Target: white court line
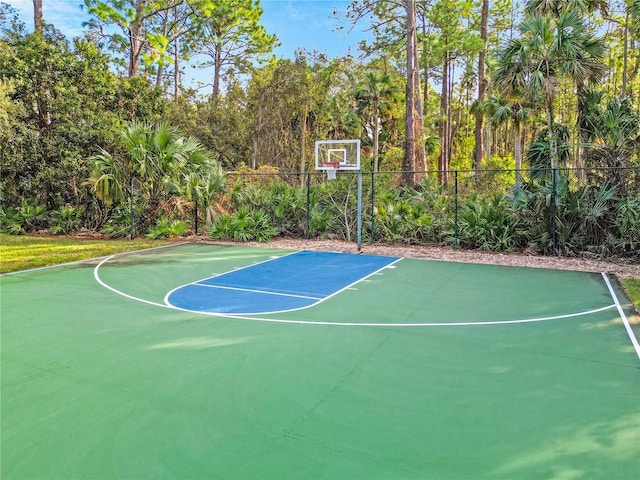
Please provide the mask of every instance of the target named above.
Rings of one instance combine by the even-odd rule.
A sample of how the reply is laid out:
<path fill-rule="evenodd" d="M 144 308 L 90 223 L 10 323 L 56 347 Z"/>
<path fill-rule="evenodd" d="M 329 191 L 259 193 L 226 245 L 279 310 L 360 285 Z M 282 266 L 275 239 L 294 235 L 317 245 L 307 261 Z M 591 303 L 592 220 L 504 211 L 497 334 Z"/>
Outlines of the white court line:
<path fill-rule="evenodd" d="M 176 291 L 180 289 L 191 285 L 204 286 L 204 284 L 200 283 L 208 280 L 221 277 L 228 274 L 233 273 L 258 265 L 266 263 L 302 252 L 303 251 L 295 251 L 279 256 L 273 256 L 265 260 L 258 262 L 253 263 L 242 267 L 237 267 L 232 270 L 218 274 L 216 274 L 185 284 L 176 287 L 170 291 L 166 294 L 163 300 L 165 305 L 173 308 L 180 309 L 173 306 L 168 300 L 171 295 Z M 189 309 L 184 311 L 190 311 Z"/>
<path fill-rule="evenodd" d="M 636 351 L 640 358 L 640 349 L 626 318 L 614 292 L 609 288 L 615 303 L 604 307 L 570 314 L 525 319 L 479 322 L 452 322 L 397 324 L 399 323 L 367 323 L 345 322 L 328 322 L 297 320 L 276 319 L 260 317 L 254 317 L 212 312 L 206 312 L 183 309 L 169 304 L 154 302 L 127 294 L 105 283 L 99 276 L 99 270 L 101 266 L 116 256 L 125 255 L 130 252 L 125 252 L 107 257 L 94 268 L 94 279 L 105 288 L 128 299 L 163 308 L 222 318 L 288 324 L 301 324 L 329 326 L 378 327 L 447 327 L 505 325 L 541 322 L 559 320 L 588 315 L 616 308 L 622 317 Z M 345 290 L 375 274 L 382 269 L 391 267 L 403 258 L 399 259 L 364 278 L 321 300 L 321 302 Z M 608 287 L 611 287 L 607 277 L 603 274 Z M 281 312 L 264 312 L 269 314 Z"/>
<path fill-rule="evenodd" d="M 136 297 L 125 293 L 110 286 L 100 279 L 99 272 L 100 267 L 109 260 L 118 255 L 113 255 L 106 258 L 94 268 L 94 277 L 99 284 L 111 291 L 126 298 L 158 307 L 216 317 L 223 318 L 275 323 L 294 324 L 300 324 L 334 326 L 377 327 L 447 327 L 501 325 L 542 322 L 554 320 L 558 320 L 587 315 L 604 311 L 611 309 L 616 308 L 615 304 L 591 310 L 569 314 L 537 318 L 514 320 L 480 322 L 425 323 L 400 324 L 394 323 L 363 323 L 327 322 L 296 320 L 277 319 L 243 316 L 211 312 L 203 312 L 184 309 L 167 304 L 154 302 Z"/>
<path fill-rule="evenodd" d="M 99 269 L 110 260 L 118 256 L 126 255 L 132 253 L 143 252 L 152 249 L 144 249 L 146 250 L 141 250 L 129 252 L 124 252 L 111 255 L 105 258 L 94 268 L 94 279 L 103 287 L 117 294 L 129 299 L 151 305 L 165 308 L 178 309 L 168 304 L 155 302 L 130 295 L 106 284 L 99 276 Z M 259 263 L 263 263 L 275 259 L 271 258 Z M 167 246 L 162 246 L 160 247 L 153 247 L 153 249 L 164 248 Z M 183 245 L 190 242 L 184 242 Z M 214 277 L 206 277 L 210 279 Z M 246 268 L 245 266 L 240 268 Z M 167 295 L 171 293 L 170 291 Z"/>
<path fill-rule="evenodd" d="M 397 258 L 397 259 L 364 277 L 363 277 L 325 297 L 320 298 L 317 302 L 300 307 L 273 311 L 255 312 L 240 312 L 233 314 L 227 313 L 223 314 L 214 312 L 209 312 L 195 311 L 175 306 L 168 301 L 170 295 L 175 291 L 183 287 L 178 287 L 167 294 L 164 299 L 165 304 L 179 310 L 204 314 L 208 314 L 220 316 L 232 316 L 238 318 L 238 316 L 253 314 L 256 315 L 261 315 L 286 313 L 311 308 L 325 301 L 342 292 L 352 288 L 355 285 L 370 278 L 374 275 L 378 274 L 383 270 L 393 265 L 404 258 Z M 193 284 L 201 285 L 201 284 L 193 282 Z M 339 252 L 330 252 L 334 254 Z"/>
<path fill-rule="evenodd" d="M 217 289 L 221 289 L 238 291 L 245 292 L 279 296 L 299 298 L 309 299 L 316 300 L 320 300 L 325 297 L 318 297 L 302 295 L 283 293 L 262 290 L 254 289 L 242 288 L 226 286 L 216 285 L 211 285 L 200 283 L 193 284 L 193 286 L 203 287 Z"/>
<path fill-rule="evenodd" d="M 638 357 L 640 360 L 640 345 L 637 339 L 634 334 L 630 324 L 615 293 L 606 273 L 602 272 L 601 274 L 605 282 L 616 307 L 625 327 L 625 328 Z"/>
<path fill-rule="evenodd" d="M 109 260 L 119 255 L 117 253 L 116 255 L 112 255 L 106 258 L 97 265 L 94 269 L 94 277 L 97 282 L 105 288 L 117 294 L 129 299 L 152 305 L 161 307 L 170 308 L 166 305 L 132 296 L 114 288 L 105 283 L 99 276 L 99 270 L 101 266 Z"/>
<path fill-rule="evenodd" d="M 608 306 L 581 312 L 554 316 L 525 319 L 496 321 L 458 322 L 418 323 L 368 323 L 346 322 L 330 322 L 276 319 L 259 317 L 253 317 L 230 314 L 221 314 L 206 312 L 197 312 L 208 315 L 226 317 L 226 318 L 277 323 L 303 324 L 333 326 L 351 326 L 374 327 L 450 327 L 471 326 L 504 325 L 530 323 L 536 323 L 548 321 L 565 319 L 575 317 L 583 316 L 608 310 L 615 308 L 614 303 Z"/>
<path fill-rule="evenodd" d="M 253 263 L 245 266 L 239 267 L 234 267 L 234 269 L 222 273 L 214 274 L 209 276 L 177 287 L 170 291 L 165 297 L 165 298 L 169 295 L 174 291 L 189 285 L 200 285 L 200 283 L 205 281 L 223 276 L 228 274 L 237 272 L 254 266 L 274 261 L 275 260 L 303 252 L 301 251 L 295 251 L 283 255 L 277 256 L 273 256 L 265 260 Z"/>

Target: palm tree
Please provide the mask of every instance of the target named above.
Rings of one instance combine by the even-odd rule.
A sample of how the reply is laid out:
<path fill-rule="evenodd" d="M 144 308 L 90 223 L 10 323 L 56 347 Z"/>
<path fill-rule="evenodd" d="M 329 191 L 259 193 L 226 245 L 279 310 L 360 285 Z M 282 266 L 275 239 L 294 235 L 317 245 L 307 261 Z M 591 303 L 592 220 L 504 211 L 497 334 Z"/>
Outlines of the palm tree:
<path fill-rule="evenodd" d="M 183 172 L 183 179 L 181 187 L 181 195 L 188 201 L 196 205 L 200 205 L 204 210 L 205 225 L 210 226 L 217 218 L 217 211 L 215 207 L 214 201 L 217 196 L 224 192 L 226 184 L 226 179 L 222 169 L 219 163 L 215 163 L 205 171 L 191 170 Z"/>
<path fill-rule="evenodd" d="M 563 10 L 558 18 L 534 13 L 526 18 L 519 26 L 520 37 L 511 41 L 501 52 L 495 77 L 498 90 L 509 97 L 521 95 L 529 102 L 540 107 L 546 117 L 552 168 L 557 168 L 559 155 L 553 133 L 555 130 L 553 108 L 555 96 L 562 79 L 571 79 L 579 89 L 595 84 L 601 77 L 605 70 L 602 61 L 604 55 L 604 42 L 590 33 L 576 12 Z"/>
<path fill-rule="evenodd" d="M 98 199 L 104 202 L 107 206 L 124 201 L 126 197 L 127 176 L 114 156 L 104 149 L 100 148 L 100 153 L 92 157 L 93 167 L 89 177 L 85 183 L 91 186 L 91 189 Z"/>
<path fill-rule="evenodd" d="M 514 135 L 514 156 L 516 171 L 515 184 L 516 188 L 520 186 L 522 179 L 522 126 L 528 121 L 534 111 L 527 105 L 522 103 L 516 99 L 512 99 L 512 101 L 508 102 L 493 96 L 489 100 L 491 103 L 491 115 L 490 120 L 492 124 L 497 125 L 501 124 L 512 123 Z"/>
<path fill-rule="evenodd" d="M 397 102 L 398 97 L 400 90 L 393 82 L 389 74 L 379 74 L 375 72 L 368 72 L 365 76 L 364 81 L 359 90 L 355 93 L 356 106 L 356 110 L 364 119 L 364 124 L 367 129 L 370 129 L 374 145 L 373 152 L 373 172 L 379 171 L 379 137 L 384 115 L 389 113 Z"/>
<path fill-rule="evenodd" d="M 573 12 L 581 15 L 600 11 L 603 16 L 607 17 L 609 13 L 609 3 L 605 0 L 529 0 L 526 5 L 525 12 L 528 15 L 534 14 L 547 15 L 559 19 L 563 12 Z M 590 103 L 593 99 L 594 92 L 583 83 L 576 82 L 578 101 L 578 114 L 577 125 L 579 132 L 579 139 L 577 146 L 575 165 L 580 169 L 582 165 L 581 152 L 584 147 L 585 135 L 585 118 L 590 115 L 589 109 Z M 626 63 L 623 70 L 622 93 L 626 92 Z M 577 176 L 582 177 L 582 170 L 579 171 Z M 625 49 L 624 60 L 626 62 L 627 58 Z M 627 43 L 625 35 L 625 48 L 626 50 Z M 625 21 L 625 33 L 627 25 Z M 630 11 L 627 7 L 627 13 Z"/>
<path fill-rule="evenodd" d="M 133 199 L 133 186 L 135 181 L 139 193 L 146 203 L 146 215 L 148 223 L 153 223 L 163 205 L 163 201 L 182 194 L 186 189 L 185 179 L 195 172 L 205 176 L 213 167 L 210 153 L 204 149 L 200 143 L 192 137 L 184 138 L 174 129 L 164 124 L 153 124 L 133 122 L 126 126 L 120 135 L 123 153 L 114 155 L 103 149 L 93 158 L 94 167 L 90 177 L 87 181 L 98 198 L 108 205 L 124 202 L 128 185 L 130 198 Z"/>
<path fill-rule="evenodd" d="M 577 124 L 579 137 L 577 144 L 576 159 L 577 175 L 580 180 L 585 181 L 583 156 L 588 144 L 594 140 L 598 128 L 597 126 L 600 115 L 600 104 L 603 98 L 604 92 L 586 88 L 578 91 L 578 100 L 577 104 L 578 108 Z"/>
<path fill-rule="evenodd" d="M 525 14 L 530 15 L 536 13 L 542 15 L 550 15 L 558 17 L 562 11 L 592 12 L 598 10 L 607 15 L 609 6 L 607 0 L 529 0 L 525 7 Z"/>
<path fill-rule="evenodd" d="M 632 188 L 630 175 L 623 169 L 632 165 L 632 159 L 640 154 L 640 115 L 636 112 L 630 99 L 614 97 L 603 108 L 598 106 L 594 107 L 590 119 L 590 142 L 584 153 L 587 166 L 608 167 L 605 169 L 591 174 L 600 177 L 600 182 L 617 185 L 620 193 L 624 195 Z"/>

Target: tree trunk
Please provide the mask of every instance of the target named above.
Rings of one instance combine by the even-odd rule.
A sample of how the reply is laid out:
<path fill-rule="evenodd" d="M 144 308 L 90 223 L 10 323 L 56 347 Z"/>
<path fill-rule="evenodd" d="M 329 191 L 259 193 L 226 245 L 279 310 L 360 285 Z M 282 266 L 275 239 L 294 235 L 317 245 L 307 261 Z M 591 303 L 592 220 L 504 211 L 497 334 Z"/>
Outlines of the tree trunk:
<path fill-rule="evenodd" d="M 480 105 L 484 100 L 486 87 L 485 72 L 485 61 L 487 49 L 488 37 L 488 23 L 489 1 L 483 0 L 481 18 L 481 30 L 480 34 L 483 46 L 478 56 L 478 97 L 477 104 Z M 480 172 L 482 167 L 482 163 L 484 155 L 483 142 L 483 115 L 476 111 L 475 120 L 475 158 L 474 165 L 476 173 L 475 177 L 476 185 L 480 182 Z"/>
<path fill-rule="evenodd" d="M 449 69 L 448 78 L 449 85 L 447 91 L 448 91 L 447 110 L 447 147 L 444 166 L 444 177 L 445 185 L 448 185 L 450 165 L 453 154 L 454 141 L 453 141 L 455 134 L 453 120 L 453 107 L 454 103 L 453 101 L 455 72 L 455 62 L 451 61 L 453 60 L 449 55 L 448 60 Z"/>
<path fill-rule="evenodd" d="M 258 147 L 257 136 L 254 135 L 252 142 L 253 147 L 251 155 L 251 168 L 254 170 L 258 169 L 257 168 L 257 151 Z"/>
<path fill-rule="evenodd" d="M 180 74 L 180 57 L 179 53 L 180 43 L 179 38 L 175 38 L 174 43 L 174 88 L 174 101 L 177 102 L 180 91 L 180 81 L 181 83 Z"/>
<path fill-rule="evenodd" d="M 484 138 L 485 148 L 484 146 L 485 154 L 485 159 L 487 164 L 490 162 L 492 153 L 491 147 L 492 137 L 492 127 L 491 122 L 485 122 L 485 133 Z"/>
<path fill-rule="evenodd" d="M 407 60 L 406 114 L 405 119 L 405 151 L 402 168 L 403 172 L 401 181 L 404 186 L 413 186 L 417 180 L 415 172 L 418 170 L 422 171 L 426 169 L 422 105 L 417 44 L 416 17 L 416 9 L 415 0 L 408 0 L 406 6 Z"/>
<path fill-rule="evenodd" d="M 128 78 L 136 77 L 138 74 L 140 62 L 140 58 L 144 45 L 144 41 L 142 33 L 142 2 L 139 2 L 136 8 L 136 17 L 129 27 L 128 32 L 130 47 L 129 55 L 128 74 Z"/>
<path fill-rule="evenodd" d="M 440 116 L 439 128 L 440 142 L 441 143 L 438 164 L 438 175 L 440 183 L 444 183 L 448 154 L 448 140 L 449 136 L 448 127 L 448 101 L 449 95 L 448 91 L 449 83 L 449 68 L 448 53 L 443 64 L 443 75 L 441 89 Z"/>
<path fill-rule="evenodd" d="M 300 149 L 300 166 L 299 173 L 304 174 L 306 170 L 306 166 L 305 149 L 307 138 L 307 130 L 306 128 L 307 124 L 306 120 L 308 115 L 308 106 L 305 100 L 305 104 L 303 106 L 301 124 Z M 304 178 L 305 177 L 301 176 L 302 183 Z"/>
<path fill-rule="evenodd" d="M 155 86 L 159 88 L 162 84 L 164 71 L 164 66 L 161 64 L 159 64 L 158 67 L 156 74 Z"/>
<path fill-rule="evenodd" d="M 252 140 L 251 164 L 251 168 L 256 171 L 257 167 L 257 163 L 258 151 L 259 146 L 258 141 L 259 136 L 262 132 L 263 128 L 263 117 L 262 102 L 258 102 L 255 114 L 255 122 L 253 127 Z"/>
<path fill-rule="evenodd" d="M 548 130 L 547 135 L 547 139 L 549 143 L 550 153 L 550 164 L 552 171 L 558 168 L 559 157 L 558 154 L 556 138 L 554 128 L 554 121 L 552 109 L 551 105 L 546 105 L 547 126 Z"/>
<path fill-rule="evenodd" d="M 628 34 L 629 26 L 628 28 L 629 20 L 629 7 L 627 4 L 626 9 L 624 32 L 623 57 L 622 87 L 621 85 L 621 97 L 624 98 L 627 96 L 627 81 L 628 59 Z"/>
<path fill-rule="evenodd" d="M 158 69 L 156 75 L 156 87 L 160 87 L 162 86 L 164 71 L 164 58 L 162 58 L 158 65 Z M 166 38 L 168 35 L 169 12 L 162 12 L 163 20 L 163 36 Z"/>
<path fill-rule="evenodd" d="M 416 121 L 415 98 L 416 91 L 415 84 L 415 71 L 417 67 L 414 61 L 416 54 L 417 40 L 415 20 L 415 0 L 407 0 L 406 13 L 407 54 L 406 59 L 407 73 L 406 96 L 405 135 L 405 150 L 402 168 L 403 172 L 402 177 L 402 183 L 406 186 L 413 186 L 415 182 L 415 173 L 416 145 L 415 130 L 414 125 Z"/>
<path fill-rule="evenodd" d="M 220 77 L 222 66 L 221 49 L 221 45 L 218 43 L 215 48 L 214 63 L 214 73 L 213 80 L 212 99 L 215 105 L 216 104 L 219 96 L 220 90 Z"/>
<path fill-rule="evenodd" d="M 429 92 L 429 64 L 428 57 L 425 53 L 423 56 L 423 73 L 424 77 L 423 98 L 423 117 L 424 115 L 424 110 L 428 108 Z M 422 16 L 422 33 L 425 39 L 428 31 L 427 28 L 426 19 Z"/>
<path fill-rule="evenodd" d="M 379 169 L 379 132 L 378 125 L 379 117 L 375 116 L 371 122 L 373 130 L 374 154 L 374 158 L 373 171 L 378 173 Z"/>
<path fill-rule="evenodd" d="M 414 139 L 416 143 L 415 152 L 415 157 L 414 166 L 416 170 L 423 172 L 427 172 L 426 153 L 424 130 L 424 117 L 423 104 L 421 94 L 422 94 L 417 43 L 417 35 L 414 28 L 414 43 L 415 47 L 414 52 L 414 87 L 415 91 L 414 95 L 414 99 L 416 115 L 414 119 Z M 413 180 L 422 181 L 424 173 L 421 173 Z"/>
<path fill-rule="evenodd" d="M 516 173 L 515 183 L 516 187 L 519 187 L 521 183 L 522 156 L 522 142 L 521 127 L 519 122 L 515 120 L 514 125 L 514 153 Z"/>
<path fill-rule="evenodd" d="M 34 14 L 34 31 L 38 34 L 42 34 L 43 30 L 43 19 L 42 4 L 42 0 L 33 0 Z"/>

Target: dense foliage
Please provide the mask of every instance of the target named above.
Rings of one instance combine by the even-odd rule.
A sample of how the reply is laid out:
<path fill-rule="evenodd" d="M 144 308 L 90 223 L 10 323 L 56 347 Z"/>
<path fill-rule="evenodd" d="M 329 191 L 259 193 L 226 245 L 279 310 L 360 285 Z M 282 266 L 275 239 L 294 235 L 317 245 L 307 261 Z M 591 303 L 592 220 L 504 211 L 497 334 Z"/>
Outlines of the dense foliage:
<path fill-rule="evenodd" d="M 586 254 L 596 256 L 626 256 L 640 260 L 640 199 L 620 195 L 621 188 L 606 182 L 596 183 L 603 171 L 590 171 L 591 183 L 583 184 L 575 179 L 574 171 L 558 170 L 554 181 L 551 171 L 542 174 L 537 170 L 523 171 L 524 179 L 520 187 L 507 193 L 494 191 L 492 176 L 509 175 L 514 179 L 515 171 L 485 171 L 482 185 L 476 188 L 470 171 L 456 173 L 451 188 L 438 184 L 436 174 L 426 177 L 422 183 L 413 188 L 398 187 L 400 173 L 368 174 L 363 176 L 362 204 L 363 220 L 362 240 L 422 244 L 446 244 L 493 251 L 527 250 L 532 253 Z M 314 174 L 304 186 L 292 185 L 289 176 L 246 174 L 238 178 L 232 188 L 220 198 L 227 211 L 210 229 L 213 238 L 264 241 L 275 236 L 338 238 L 355 242 L 357 225 L 357 194 L 355 174 L 340 174 L 336 180 L 328 181 Z M 640 178 L 638 170 L 634 182 L 637 188 Z"/>
<path fill-rule="evenodd" d="M 402 3 L 354 0 L 338 21 L 342 26 L 367 22 L 372 38 L 360 46 L 363 57 L 330 58 L 318 52 L 297 51 L 295 58 L 268 57 L 278 40 L 260 25 L 261 5 L 248 0 L 198 1 L 164 0 L 122 2 L 85 0 L 92 18 L 83 37 L 68 39 L 47 22 L 31 34 L 10 5 L 0 3 L 0 217 L 2 230 L 16 234 L 45 229 L 60 235 L 86 229 L 114 236 L 176 237 L 199 228 L 215 238 L 262 241 L 275 236 L 332 236 L 355 239 L 355 181 L 350 174 L 328 183 L 312 172 L 314 140 L 360 138 L 363 146 L 365 240 L 456 244 L 471 248 L 639 257 L 640 243 L 640 3 L 636 1 L 567 1 L 489 2 L 478 0 L 416 0 L 414 12 Z M 197 92 L 184 87 L 183 67 L 195 54 L 204 54 L 210 59 L 198 66 L 211 72 L 211 91 Z M 424 165 L 407 164 L 407 124 L 411 138 L 424 152 Z M 415 35 L 417 69 L 407 71 L 407 31 Z M 418 133 L 408 112 L 420 113 L 423 126 Z"/>

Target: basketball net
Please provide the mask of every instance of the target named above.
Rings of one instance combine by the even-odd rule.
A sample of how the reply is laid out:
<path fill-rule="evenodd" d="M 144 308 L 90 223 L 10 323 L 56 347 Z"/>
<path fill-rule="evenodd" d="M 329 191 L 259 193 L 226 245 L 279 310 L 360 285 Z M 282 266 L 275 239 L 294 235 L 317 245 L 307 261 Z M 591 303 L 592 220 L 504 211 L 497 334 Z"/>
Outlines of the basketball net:
<path fill-rule="evenodd" d="M 332 163 L 328 163 L 329 168 L 327 168 L 327 180 L 335 180 L 336 178 L 337 170 L 339 166 L 339 162 L 330 162 Z"/>

